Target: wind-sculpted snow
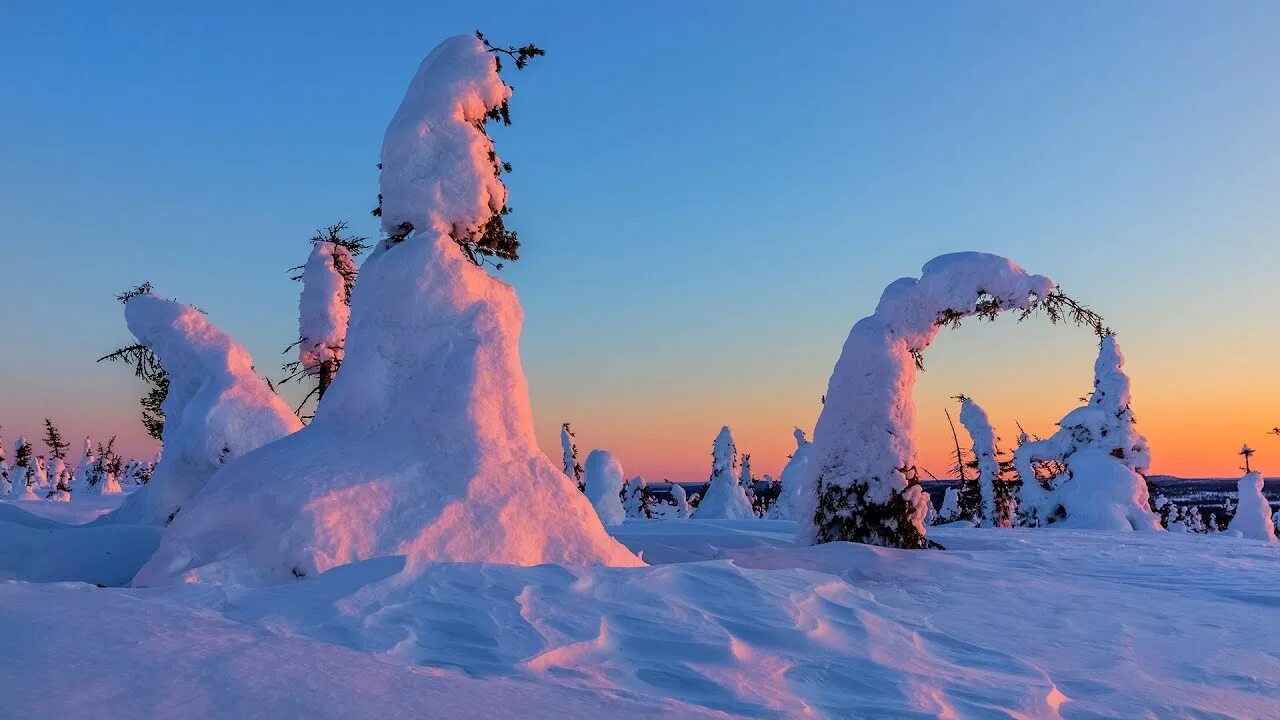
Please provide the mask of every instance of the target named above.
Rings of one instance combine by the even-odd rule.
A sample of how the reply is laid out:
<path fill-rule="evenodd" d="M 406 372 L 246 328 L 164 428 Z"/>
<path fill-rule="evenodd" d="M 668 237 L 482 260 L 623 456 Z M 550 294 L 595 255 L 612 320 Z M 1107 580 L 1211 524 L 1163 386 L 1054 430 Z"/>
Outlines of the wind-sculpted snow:
<path fill-rule="evenodd" d="M 1271 546 L 1232 538 L 1121 533 L 934 528 L 948 553 L 919 553 L 844 543 L 792 548 L 793 523 L 756 521 L 627 522 L 617 535 L 653 563 L 678 557 L 664 548 L 684 548 L 683 562 L 640 568 L 527 567 L 443 563 L 410 573 L 403 558 L 384 558 L 339 568 L 297 584 L 260 589 L 202 586 L 124 591 L 137 597 L 217 609 L 227 617 L 284 637 L 318 640 L 360 650 L 390 663 L 462 670 L 479 679 L 521 680 L 579 692 L 665 699 L 676 704 L 673 718 L 701 709 L 742 717 L 1198 717 L 1255 718 L 1280 716 L 1280 662 L 1267 629 L 1280 623 L 1280 583 Z"/>
<path fill-rule="evenodd" d="M 588 455 L 584 473 L 585 493 L 605 526 L 619 525 L 625 520 L 626 514 L 620 494 L 625 483 L 622 465 L 616 457 L 606 450 L 596 449 Z"/>
<path fill-rule="evenodd" d="M 163 433 L 164 455 L 148 484 L 128 497 L 119 510 L 101 518 L 100 523 L 164 524 L 195 494 L 223 464 L 302 427 L 298 419 L 255 371 L 250 354 L 197 309 L 151 293 L 131 298 L 124 307 L 129 330 L 159 357 L 169 377 L 169 390 L 163 405 L 166 420 Z"/>

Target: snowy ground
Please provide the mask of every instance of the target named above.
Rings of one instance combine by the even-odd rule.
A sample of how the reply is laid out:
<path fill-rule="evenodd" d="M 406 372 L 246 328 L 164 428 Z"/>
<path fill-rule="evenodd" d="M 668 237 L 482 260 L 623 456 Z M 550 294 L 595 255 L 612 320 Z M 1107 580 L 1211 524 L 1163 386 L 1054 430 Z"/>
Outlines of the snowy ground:
<path fill-rule="evenodd" d="M 1235 717 L 1280 717 L 1280 553 L 1260 543 L 1219 536 L 946 528 L 931 533 L 948 551 L 898 551 L 844 543 L 795 550 L 786 521 L 630 521 L 614 532 L 652 565 L 646 568 L 580 569 L 437 563 L 414 575 L 394 556 L 351 565 L 290 585 L 261 589 L 194 585 L 165 589 L 104 589 L 84 584 L 0 583 L 0 626 L 7 641 L 0 657 L 0 716 L 27 717 L 579 717 Z M 69 692 L 52 693 L 40 678 L 75 677 Z M 44 528 L 54 543 L 85 529 Z"/>

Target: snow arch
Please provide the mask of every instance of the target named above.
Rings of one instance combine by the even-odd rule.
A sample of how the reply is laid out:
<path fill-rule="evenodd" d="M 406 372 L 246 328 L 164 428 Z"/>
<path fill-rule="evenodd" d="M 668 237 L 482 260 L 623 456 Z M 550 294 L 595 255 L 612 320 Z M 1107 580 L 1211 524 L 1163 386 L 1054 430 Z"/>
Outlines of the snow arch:
<path fill-rule="evenodd" d="M 1047 276 L 1030 274 L 1005 257 L 975 251 L 942 255 L 926 263 L 919 278 L 901 278 L 886 286 L 874 313 L 854 324 L 834 369 L 815 430 L 805 494 L 810 504 L 798 531 L 802 542 L 809 544 L 841 540 L 908 548 L 928 547 L 924 522 L 928 510 L 927 499 L 915 475 L 915 412 L 913 392 L 923 353 L 943 327 L 973 316 L 992 319 L 1003 311 L 1016 311 L 1022 318 L 1042 310 L 1054 323 L 1065 318 L 1103 332 L 1099 317 L 1062 294 Z"/>

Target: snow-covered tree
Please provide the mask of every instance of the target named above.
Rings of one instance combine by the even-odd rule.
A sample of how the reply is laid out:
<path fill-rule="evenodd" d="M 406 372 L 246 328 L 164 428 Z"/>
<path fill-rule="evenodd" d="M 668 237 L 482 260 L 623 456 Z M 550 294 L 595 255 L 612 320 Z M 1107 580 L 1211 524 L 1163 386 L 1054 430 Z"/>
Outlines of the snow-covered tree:
<path fill-rule="evenodd" d="M 120 348 L 97 359 L 97 362 L 123 362 L 133 366 L 135 376 L 143 380 L 147 386 L 147 392 L 139 401 L 142 408 L 141 421 L 149 436 L 157 440 L 162 440 L 165 419 L 164 404 L 169 388 L 169 378 L 157 355 L 143 343 L 135 343 Z M 115 298 L 123 304 L 135 297 L 152 293 L 153 289 L 151 283 L 145 283 L 118 294 Z"/>
<path fill-rule="evenodd" d="M 751 467 L 751 457 L 750 453 L 742 453 L 739 465 L 738 480 L 743 489 L 743 491 L 753 508 L 754 513 L 759 515 L 758 506 L 758 499 L 756 498 L 755 485 L 756 480 Z"/>
<path fill-rule="evenodd" d="M 538 446 L 518 347 L 523 315 L 516 291 L 481 267 L 481 241 L 506 203 L 507 189 L 493 168 L 502 162 L 484 128 L 492 109 L 500 114 L 512 90 L 497 73 L 495 54 L 473 35 L 446 39 L 421 62 L 383 136 L 381 155 L 382 228 L 386 235 L 363 260 L 352 302 L 342 368 L 310 425 L 220 467 L 216 478 L 165 532 L 156 552 L 133 580 L 138 585 L 174 583 L 215 572 L 222 582 L 283 583 L 372 557 L 400 554 L 412 568 L 435 562 L 637 566 L 642 561 L 607 533 L 589 501 Z M 171 457 L 167 448 L 164 461 L 148 489 L 156 485 Z M 226 533 L 227 518 L 234 518 L 240 532 Z"/>
<path fill-rule="evenodd" d="M 944 410 L 953 439 L 954 451 L 951 457 L 950 472 L 958 482 L 956 515 L 949 520 L 963 519 L 977 522 L 981 504 L 981 492 L 978 483 L 970 481 L 967 471 L 971 468 L 976 469 L 976 461 L 972 460 L 960 443 L 957 431 L 949 410 Z"/>
<path fill-rule="evenodd" d="M 948 523 L 957 521 L 963 518 L 959 489 L 955 486 L 945 488 L 943 503 L 936 513 L 938 523 Z"/>
<path fill-rule="evenodd" d="M 562 465 L 565 475 L 571 479 L 581 491 L 585 491 L 585 484 L 583 478 L 583 468 L 578 459 L 578 450 L 573 440 L 575 436 L 568 421 L 562 424 L 560 436 L 562 451 Z"/>
<path fill-rule="evenodd" d="M 670 491 L 674 505 L 673 516 L 678 519 L 684 519 L 688 518 L 692 515 L 692 511 L 686 491 L 680 484 L 674 481 L 669 481 L 670 487 Z"/>
<path fill-rule="evenodd" d="M 711 473 L 707 487 L 694 515 L 695 519 L 748 519 L 756 516 L 738 476 L 738 458 L 730 427 L 724 426 L 718 435 L 713 445 Z"/>
<path fill-rule="evenodd" d="M 105 445 L 98 443 L 95 451 L 87 451 L 92 457 L 87 469 L 77 480 L 81 488 L 95 494 L 104 495 L 111 495 L 120 494 L 122 490 L 119 480 L 122 469 L 122 459 L 114 448 L 116 437 L 112 436 Z"/>
<path fill-rule="evenodd" d="M 152 482 L 128 497 L 117 510 L 94 521 L 98 524 L 165 524 L 171 521 L 187 500 L 196 495 L 225 460 L 237 457 L 301 428 L 301 422 L 255 371 L 251 355 L 238 343 L 212 323 L 201 310 L 151 293 L 133 295 L 123 304 L 126 323 L 139 342 L 165 364 L 169 384 L 164 406 L 164 462 L 157 468 Z"/>
<path fill-rule="evenodd" d="M 26 499 L 31 500 L 38 499 L 31 486 L 34 481 L 34 474 L 33 470 L 34 460 L 32 447 L 24 436 L 19 435 L 15 441 L 13 462 L 9 469 L 9 497 L 16 499 Z"/>
<path fill-rule="evenodd" d="M 648 519 L 652 518 L 653 499 L 646 480 L 640 475 L 625 482 L 623 493 L 623 500 L 626 517 L 638 519 Z"/>
<path fill-rule="evenodd" d="M 610 451 L 597 449 L 588 454 L 585 470 L 585 494 L 594 507 L 603 525 L 607 527 L 622 524 L 627 516 L 622 497 L 625 484 L 622 464 Z"/>
<path fill-rule="evenodd" d="M 851 541 L 913 549 L 929 547 L 924 521 L 929 509 L 916 470 L 913 388 L 925 351 L 942 327 L 959 323 L 964 317 L 994 318 L 1004 311 L 1012 311 L 1022 319 L 1041 312 L 1052 321 L 1069 320 L 1101 329 L 1100 318 L 1059 291 L 1048 277 L 1030 274 L 1004 257 L 973 252 L 943 255 L 926 263 L 919 278 L 900 278 L 885 289 L 874 313 L 855 323 L 836 363 L 815 430 L 810 468 L 812 493 L 796 538 L 800 544 Z"/>
<path fill-rule="evenodd" d="M 1095 387 L 1088 404 L 1071 411 L 1059 423 L 1059 429 L 1049 438 L 1023 443 L 1014 454 L 1015 464 L 1020 477 L 1028 479 L 1022 484 L 1019 504 L 1032 524 L 1043 525 L 1061 523 L 1074 527 L 1120 530 L 1158 530 L 1162 528 L 1160 518 L 1152 509 L 1145 476 L 1150 464 L 1150 452 L 1145 438 L 1137 432 L 1131 407 L 1130 380 L 1123 370 L 1124 358 L 1113 335 L 1108 333 L 1102 339 L 1095 367 Z M 1031 482 L 1029 478 L 1036 477 L 1033 463 L 1047 459 L 1061 463 L 1065 470 L 1061 475 L 1041 482 Z"/>
<path fill-rule="evenodd" d="M 94 453 L 94 447 L 90 437 L 84 439 L 83 449 L 79 460 L 74 470 L 73 489 L 77 490 L 82 489 L 92 484 L 92 477 L 94 469 L 94 464 L 96 457 Z"/>
<path fill-rule="evenodd" d="M 805 488 L 811 444 L 802 429 L 796 427 L 793 432 L 796 448 L 784 467 L 779 480 L 781 486 L 778 497 L 765 516 L 769 519 L 784 520 L 798 520 L 806 509 Z"/>
<path fill-rule="evenodd" d="M 1260 472 L 1248 470 L 1238 483 L 1238 493 L 1235 512 L 1227 528 L 1227 532 L 1233 533 L 1245 538 L 1273 543 L 1277 542 L 1276 529 L 1269 503 L 1263 492 L 1264 480 Z"/>
<path fill-rule="evenodd" d="M 70 444 L 64 440 L 62 434 L 49 418 L 45 418 L 44 422 L 45 426 L 45 430 L 44 443 L 49 449 L 51 459 L 65 460 Z"/>
<path fill-rule="evenodd" d="M 1013 521 L 1017 514 L 1016 503 L 1000 463 L 1000 452 L 997 445 L 998 440 L 990 423 L 987 413 L 970 398 L 961 395 L 960 421 L 972 439 L 973 463 L 977 472 L 976 484 L 981 492 L 975 518 L 979 526 L 1008 528 L 1013 526 Z"/>
<path fill-rule="evenodd" d="M 357 276 L 356 259 L 368 246 L 365 238 L 344 235 L 348 224 L 340 222 L 315 233 L 310 240 L 311 251 L 306 264 L 293 269 L 301 272 L 291 278 L 303 284 L 299 299 L 299 339 L 287 348 L 286 353 L 296 346 L 299 359 L 284 364 L 283 368 L 287 375 L 282 382 L 314 378 L 316 384 L 306 394 L 296 411 L 301 416 L 303 407 L 314 397 L 319 404 L 339 370 L 344 356 L 344 348 L 349 320 L 351 299 Z"/>

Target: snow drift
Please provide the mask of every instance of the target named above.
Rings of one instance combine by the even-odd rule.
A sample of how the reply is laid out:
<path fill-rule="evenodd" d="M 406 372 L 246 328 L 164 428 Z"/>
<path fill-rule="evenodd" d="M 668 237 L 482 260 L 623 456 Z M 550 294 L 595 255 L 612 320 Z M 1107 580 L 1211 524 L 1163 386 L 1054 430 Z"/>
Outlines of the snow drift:
<path fill-rule="evenodd" d="M 523 314 L 513 289 L 466 259 L 450 232 L 482 226 L 501 208 L 506 189 L 494 174 L 491 143 L 481 128 L 486 112 L 509 97 L 490 56 L 473 36 L 446 40 L 424 59 L 387 131 L 382 152 L 383 224 L 390 231 L 409 222 L 417 230 L 402 241 L 380 242 L 362 266 L 354 292 L 342 370 L 322 400 L 309 427 L 227 465 L 194 506 L 174 522 L 157 553 L 134 581 L 142 585 L 197 579 L 273 584 L 375 556 L 408 555 L 411 566 L 436 561 L 639 566 L 641 561 L 606 533 L 589 502 L 535 444 L 527 387 L 517 348 Z"/>
<path fill-rule="evenodd" d="M 130 331 L 159 357 L 169 376 L 169 391 L 165 400 L 164 455 L 149 483 L 128 497 L 119 509 L 99 519 L 99 523 L 164 524 L 195 495 L 224 463 L 299 429 L 302 423 L 254 371 L 252 357 L 244 348 L 210 322 L 200 310 L 153 294 L 142 294 L 127 301 L 124 314 Z"/>

